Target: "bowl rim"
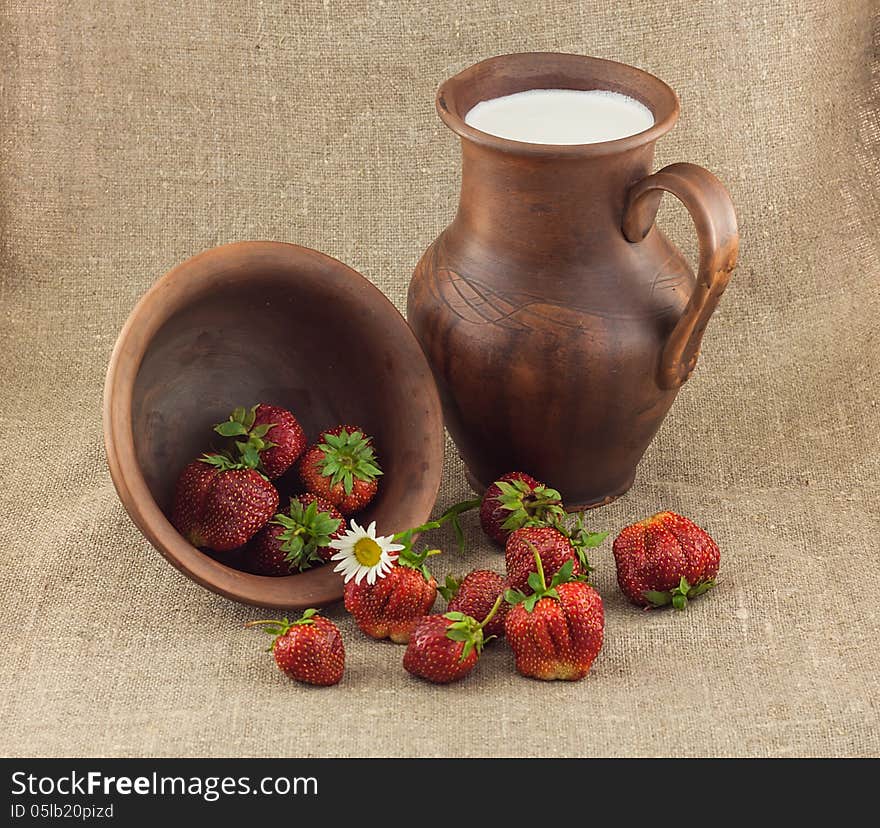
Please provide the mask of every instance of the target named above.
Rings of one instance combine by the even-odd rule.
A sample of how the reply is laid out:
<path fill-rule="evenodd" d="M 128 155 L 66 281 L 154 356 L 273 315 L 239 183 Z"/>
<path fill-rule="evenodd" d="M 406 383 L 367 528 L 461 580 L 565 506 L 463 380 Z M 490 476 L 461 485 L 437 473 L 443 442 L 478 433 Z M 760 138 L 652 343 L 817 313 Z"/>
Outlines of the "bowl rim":
<path fill-rule="evenodd" d="M 169 296 L 182 300 L 199 290 L 200 283 L 219 267 L 262 256 L 275 256 L 301 268 L 319 260 L 344 279 L 358 284 L 372 309 L 385 315 L 390 324 L 402 323 L 401 334 L 408 340 L 414 360 L 421 359 L 423 372 L 430 380 L 423 401 L 427 408 L 426 428 L 436 428 L 436 438 L 426 441 L 431 455 L 425 458 L 428 469 L 437 469 L 420 509 L 417 524 L 427 519 L 435 503 L 442 476 L 444 440 L 442 411 L 438 392 L 422 348 L 402 314 L 378 287 L 348 265 L 319 251 L 291 243 L 272 241 L 239 241 L 207 249 L 179 263 L 154 282 L 132 309 L 116 340 L 106 371 L 102 405 L 102 425 L 108 468 L 121 503 L 138 529 L 169 563 L 199 585 L 240 603 L 275 609 L 301 609 L 337 603 L 343 596 L 343 580 L 326 566 L 301 574 L 284 577 L 261 576 L 237 570 L 211 558 L 183 539 L 154 500 L 137 460 L 132 425 L 132 398 L 139 370 L 153 336 L 180 307 Z"/>

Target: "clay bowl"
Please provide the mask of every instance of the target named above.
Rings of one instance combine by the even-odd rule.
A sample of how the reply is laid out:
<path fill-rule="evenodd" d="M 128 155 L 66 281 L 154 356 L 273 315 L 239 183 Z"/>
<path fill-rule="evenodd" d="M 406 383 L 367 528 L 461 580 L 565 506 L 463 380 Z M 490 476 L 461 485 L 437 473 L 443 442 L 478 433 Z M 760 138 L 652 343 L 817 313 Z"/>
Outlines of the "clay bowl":
<path fill-rule="evenodd" d="M 175 480 L 183 467 L 212 445 L 212 424 L 225 419 L 235 406 L 266 402 L 291 409 L 312 441 L 321 430 L 341 422 L 359 425 L 372 435 L 384 473 L 377 498 L 356 520 L 375 521 L 385 534 L 420 524 L 428 518 L 436 498 L 442 470 L 443 440 L 442 412 L 431 371 L 411 330 L 389 300 L 361 275 L 335 259 L 300 246 L 271 242 L 244 242 L 217 247 L 185 261 L 163 276 L 137 304 L 119 335 L 109 364 L 104 391 L 103 427 L 109 467 L 117 492 L 130 517 L 150 542 L 173 565 L 200 585 L 240 602 L 277 609 L 298 609 L 338 602 L 344 589 L 340 578 L 329 565 L 287 577 L 262 577 L 234 569 L 235 553 L 207 554 L 189 544 L 172 526 L 168 518 Z M 278 481 L 282 506 L 295 488 L 295 473 Z"/>

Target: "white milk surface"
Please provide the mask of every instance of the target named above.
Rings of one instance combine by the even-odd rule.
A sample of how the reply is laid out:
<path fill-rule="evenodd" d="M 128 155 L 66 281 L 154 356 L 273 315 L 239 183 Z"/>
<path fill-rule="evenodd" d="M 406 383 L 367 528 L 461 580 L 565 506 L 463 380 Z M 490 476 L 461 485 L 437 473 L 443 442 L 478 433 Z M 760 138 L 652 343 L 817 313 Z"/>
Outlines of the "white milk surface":
<path fill-rule="evenodd" d="M 535 89 L 479 102 L 466 114 L 465 122 L 474 128 L 493 135 L 522 142 L 563 145 L 596 143 L 618 139 L 644 131 L 654 124 L 653 113 L 642 103 L 622 94 L 604 90 Z"/>

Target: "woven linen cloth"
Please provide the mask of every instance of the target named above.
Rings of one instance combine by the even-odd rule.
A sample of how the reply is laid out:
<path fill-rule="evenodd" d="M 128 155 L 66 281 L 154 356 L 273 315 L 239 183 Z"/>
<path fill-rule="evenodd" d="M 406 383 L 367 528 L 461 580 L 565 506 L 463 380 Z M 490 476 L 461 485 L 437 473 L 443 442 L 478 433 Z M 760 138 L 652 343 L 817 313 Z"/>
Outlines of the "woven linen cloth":
<path fill-rule="evenodd" d="M 874 3 L 827 0 L 507 2 L 208 2 L 7 0 L 2 13 L 0 99 L 0 602 L 0 754 L 15 756 L 433 756 L 880 755 L 880 617 L 876 597 L 880 572 L 880 335 L 880 99 Z M 329 611 L 346 638 L 347 672 L 340 687 L 319 690 L 292 683 L 275 668 L 262 637 L 242 624 L 264 614 L 206 592 L 168 565 L 128 520 L 106 470 L 99 415 L 104 372 L 117 332 L 139 296 L 175 263 L 221 242 L 257 238 L 295 242 L 327 252 L 359 270 L 403 309 L 412 266 L 455 212 L 459 182 L 459 143 L 433 112 L 436 86 L 464 67 L 495 54 L 536 49 L 592 54 L 638 65 L 667 81 L 682 98 L 681 122 L 657 146 L 657 167 L 680 160 L 703 164 L 728 185 L 741 226 L 741 261 L 706 335 L 701 361 L 645 457 L 629 495 L 589 516 L 591 527 L 614 530 L 663 508 L 683 512 L 711 530 L 722 548 L 721 585 L 683 613 L 638 611 L 616 588 L 609 541 L 593 555 L 607 616 L 606 643 L 589 676 L 580 683 L 543 683 L 518 677 L 506 646 L 491 647 L 470 679 L 446 688 L 420 683 L 401 669 L 402 648 L 365 639 L 340 606 Z M 470 559 L 447 553 L 436 573 L 503 563 L 469 519 Z M 693 258 L 695 234 L 683 209 L 667 196 L 658 220 Z M 437 510 L 468 495 L 460 462 L 450 444 Z"/>

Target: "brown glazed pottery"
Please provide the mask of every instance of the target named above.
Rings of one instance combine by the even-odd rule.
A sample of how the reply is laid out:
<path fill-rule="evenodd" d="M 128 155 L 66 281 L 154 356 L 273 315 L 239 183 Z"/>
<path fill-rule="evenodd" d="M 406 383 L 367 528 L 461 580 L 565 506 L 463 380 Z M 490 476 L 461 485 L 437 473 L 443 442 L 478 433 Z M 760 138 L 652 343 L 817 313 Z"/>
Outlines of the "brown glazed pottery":
<path fill-rule="evenodd" d="M 440 86 L 435 104 L 441 118 L 462 140 L 462 180 L 458 213 L 418 263 L 409 290 L 408 319 L 427 355 L 438 384 L 448 427 L 478 491 L 507 471 L 522 470 L 558 488 L 572 509 L 607 503 L 631 487 L 637 465 L 684 382 L 695 367 L 703 332 L 736 263 L 738 238 L 735 214 L 726 190 L 712 174 L 693 164 L 674 164 L 650 175 L 655 141 L 673 127 L 680 108 L 674 91 L 656 77 L 621 63 L 569 54 L 527 53 L 492 58 L 466 69 Z M 653 112 L 655 124 L 643 133 L 603 143 L 563 146 L 525 143 L 488 135 L 465 124 L 466 113 L 479 101 L 538 88 L 599 89 L 618 91 L 642 102 Z M 697 277 L 653 222 L 664 190 L 681 199 L 695 221 L 700 251 Z"/>
<path fill-rule="evenodd" d="M 270 242 L 244 242 L 211 249 L 177 266 L 157 282 L 136 306 L 119 336 L 108 369 L 104 397 L 104 435 L 110 471 L 122 503 L 143 534 L 175 566 L 202 586 L 241 602 L 279 609 L 297 609 L 328 604 L 342 598 L 343 582 L 329 565 L 287 577 L 261 577 L 232 568 L 235 552 L 209 556 L 187 543 L 166 519 L 176 478 L 185 465 L 211 446 L 213 424 L 225 419 L 235 406 L 267 402 L 292 409 L 311 440 L 323 429 L 338 423 L 358 424 L 373 436 L 384 473 L 376 500 L 356 520 L 377 521 L 380 532 L 390 533 L 423 523 L 431 512 L 439 486 L 443 453 L 442 412 L 431 372 L 417 342 L 401 315 L 379 290 L 349 267 L 323 254 L 294 245 Z M 278 482 L 283 506 L 295 483 L 284 484 L 290 473 Z"/>

